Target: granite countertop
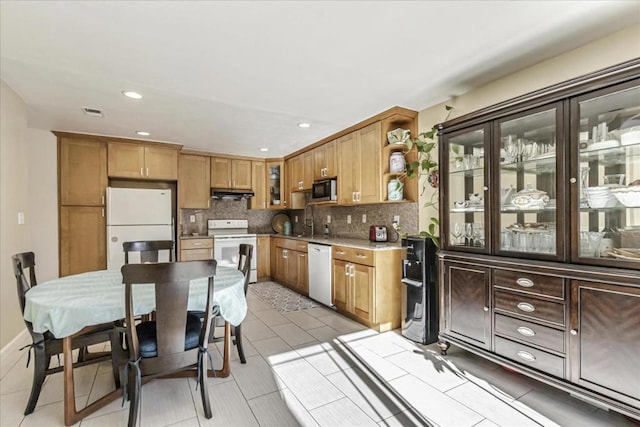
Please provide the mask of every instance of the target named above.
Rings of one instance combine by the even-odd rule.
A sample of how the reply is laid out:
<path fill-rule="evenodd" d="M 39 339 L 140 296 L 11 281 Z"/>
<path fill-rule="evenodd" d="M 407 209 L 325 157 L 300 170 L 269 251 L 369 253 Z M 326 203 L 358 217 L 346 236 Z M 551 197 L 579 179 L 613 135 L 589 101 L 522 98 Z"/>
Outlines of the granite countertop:
<path fill-rule="evenodd" d="M 300 236 L 277 234 L 271 234 L 271 237 L 275 237 L 305 241 L 310 243 L 314 243 L 328 245 L 338 245 L 373 250 L 392 250 L 401 249 L 401 243 L 399 239 L 397 242 L 371 242 L 365 239 L 344 238 L 338 237 L 331 237 L 327 239 L 320 236 Z"/>

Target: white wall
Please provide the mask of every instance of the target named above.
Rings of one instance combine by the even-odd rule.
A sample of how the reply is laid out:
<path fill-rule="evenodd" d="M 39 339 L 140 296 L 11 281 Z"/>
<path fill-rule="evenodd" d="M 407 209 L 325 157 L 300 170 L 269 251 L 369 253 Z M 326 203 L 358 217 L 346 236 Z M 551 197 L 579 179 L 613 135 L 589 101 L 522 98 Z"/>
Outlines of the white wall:
<path fill-rule="evenodd" d="M 36 255 L 38 283 L 59 277 L 58 222 L 57 148 L 57 138 L 50 131 L 27 128 L 26 137 L 29 167 L 29 202 L 28 209 L 30 213 L 31 249 Z"/>
<path fill-rule="evenodd" d="M 464 115 L 488 106 L 558 83 L 636 58 L 640 57 L 640 26 L 633 26 L 591 43 L 552 58 L 520 71 L 494 81 L 448 101 L 421 111 L 419 115 L 419 130 L 424 133 L 434 125 L 443 121 L 446 116 L 444 105 L 452 105 L 455 109 L 451 118 Z M 429 222 L 429 218 L 438 216 L 437 210 L 422 207 L 433 193 L 428 186 L 421 198 L 419 225 L 420 230 L 425 230 Z"/>
<path fill-rule="evenodd" d="M 9 343 L 25 326 L 18 306 L 16 286 L 10 257 L 15 253 L 33 251 L 36 255 L 36 267 L 38 282 L 58 278 L 57 145 L 55 136 L 48 131 L 27 128 L 27 116 L 25 102 L 2 80 L 0 95 L 1 102 L 0 115 L 0 264 L 0 349 Z M 18 212 L 23 212 L 25 217 L 25 225 L 18 225 Z"/>
<path fill-rule="evenodd" d="M 27 145 L 25 141 L 27 125 L 26 106 L 20 97 L 4 82 L 0 80 L 0 349 L 10 342 L 24 327 L 18 303 L 15 280 L 10 255 L 30 250 L 32 213 L 29 209 L 28 185 L 29 179 Z M 18 212 L 25 212 L 25 225 L 18 225 Z"/>

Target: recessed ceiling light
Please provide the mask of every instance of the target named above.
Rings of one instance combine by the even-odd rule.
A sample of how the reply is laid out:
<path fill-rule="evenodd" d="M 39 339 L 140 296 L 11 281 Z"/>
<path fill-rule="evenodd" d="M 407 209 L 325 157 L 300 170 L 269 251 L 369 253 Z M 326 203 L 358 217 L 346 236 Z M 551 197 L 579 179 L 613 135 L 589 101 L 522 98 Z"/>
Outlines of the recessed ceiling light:
<path fill-rule="evenodd" d="M 136 134 L 142 136 L 149 136 L 150 134 L 149 132 L 145 131 L 136 131 Z"/>
<path fill-rule="evenodd" d="M 311 124 L 306 122 L 300 122 L 302 123 L 298 123 L 298 127 L 303 128 L 307 128 L 311 127 Z"/>
<path fill-rule="evenodd" d="M 133 91 L 122 91 L 122 94 L 130 98 L 135 99 L 142 99 L 143 97 L 141 94 Z"/>
<path fill-rule="evenodd" d="M 260 151 L 264 152 L 268 152 L 270 150 L 267 148 L 260 148 Z"/>

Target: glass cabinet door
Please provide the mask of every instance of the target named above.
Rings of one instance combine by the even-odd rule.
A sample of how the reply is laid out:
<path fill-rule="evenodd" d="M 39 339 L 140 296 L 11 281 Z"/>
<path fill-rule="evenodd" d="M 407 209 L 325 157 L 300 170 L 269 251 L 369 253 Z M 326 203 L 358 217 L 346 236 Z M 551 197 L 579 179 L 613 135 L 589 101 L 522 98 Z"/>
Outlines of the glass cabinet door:
<path fill-rule="evenodd" d="M 267 188 L 269 189 L 268 204 L 268 209 L 284 209 L 288 206 L 285 205 L 286 199 L 282 200 L 284 178 L 283 175 L 283 162 L 277 161 L 279 162 L 267 162 Z"/>
<path fill-rule="evenodd" d="M 558 207 L 563 205 L 563 192 L 558 181 L 562 176 L 562 133 L 559 128 L 561 121 L 562 104 L 558 103 L 529 112 L 496 121 L 494 130 L 496 143 L 500 151 L 495 153 L 498 163 L 494 177 L 495 186 L 493 192 L 499 213 L 496 217 L 496 252 L 513 256 L 556 259 L 563 257 L 564 244 L 563 231 Z"/>
<path fill-rule="evenodd" d="M 488 218 L 489 194 L 487 184 L 488 157 L 484 157 L 488 150 L 489 125 L 485 125 L 443 136 L 443 148 L 447 160 L 444 164 L 443 173 L 447 174 L 447 186 L 444 190 L 443 202 L 447 208 L 440 210 L 445 213 L 443 228 L 444 232 L 441 237 L 445 248 L 478 252 L 489 252 L 490 246 L 488 237 L 490 232 Z"/>
<path fill-rule="evenodd" d="M 632 82 L 572 100 L 572 112 L 577 128 L 572 136 L 575 146 L 571 157 L 578 160 L 572 171 L 572 200 L 577 207 L 574 217 L 572 258 L 577 261 L 611 266 L 616 265 L 627 268 L 640 268 L 640 81 Z"/>

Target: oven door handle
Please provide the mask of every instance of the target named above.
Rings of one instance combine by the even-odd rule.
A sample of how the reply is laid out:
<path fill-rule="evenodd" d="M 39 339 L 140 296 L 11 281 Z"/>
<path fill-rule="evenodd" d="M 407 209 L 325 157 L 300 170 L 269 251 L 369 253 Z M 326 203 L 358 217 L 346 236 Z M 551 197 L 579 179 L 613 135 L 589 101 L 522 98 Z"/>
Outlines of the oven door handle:
<path fill-rule="evenodd" d="M 232 237 L 214 237 L 214 242 L 217 241 L 224 241 L 243 240 L 254 240 L 256 239 L 252 237 L 240 236 L 234 237 L 236 236 Z"/>

